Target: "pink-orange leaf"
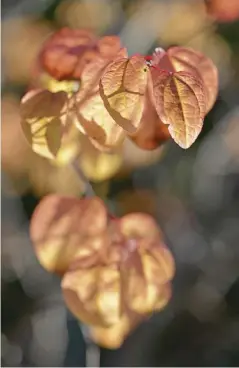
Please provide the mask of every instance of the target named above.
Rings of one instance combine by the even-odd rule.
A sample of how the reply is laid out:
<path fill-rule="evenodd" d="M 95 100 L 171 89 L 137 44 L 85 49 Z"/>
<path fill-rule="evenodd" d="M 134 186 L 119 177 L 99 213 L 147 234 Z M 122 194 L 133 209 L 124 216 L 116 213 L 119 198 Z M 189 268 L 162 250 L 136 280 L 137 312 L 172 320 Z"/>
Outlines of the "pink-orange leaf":
<path fill-rule="evenodd" d="M 79 79 L 83 70 L 85 65 L 95 58 L 97 54 L 96 43 L 97 45 L 97 39 L 92 32 L 82 29 L 78 29 L 62 28 L 62 29 L 54 33 L 46 42 L 43 47 L 40 57 L 40 62 L 43 69 L 53 77 L 58 80 L 71 79 Z"/>
<path fill-rule="evenodd" d="M 207 8 L 208 12 L 216 21 L 221 22 L 231 22 L 235 21 L 239 19 L 239 1 L 237 0 L 229 0 L 231 1 L 225 0 L 207 0 L 206 3 Z"/>
<path fill-rule="evenodd" d="M 119 37 L 115 36 L 106 36 L 99 39 L 90 31 L 85 29 L 71 29 L 66 27 L 56 32 L 48 39 L 44 45 L 39 58 L 41 68 L 53 77 L 58 80 L 80 79 L 83 71 L 86 65 L 93 61 L 96 57 L 100 57 L 104 59 L 108 59 L 113 58 L 116 53 L 120 50 L 121 46 Z"/>
<path fill-rule="evenodd" d="M 182 71 L 187 72 L 191 74 L 196 77 L 200 77 L 203 81 L 205 85 L 206 95 L 206 113 L 211 109 L 215 102 L 217 96 L 218 90 L 218 72 L 216 67 L 211 59 L 201 53 L 194 50 L 190 48 L 182 47 L 171 47 L 166 52 L 160 49 L 153 54 L 152 64 L 164 70 L 177 72 Z"/>
<path fill-rule="evenodd" d="M 138 129 L 135 133 L 130 135 L 130 139 L 139 147 L 144 150 L 153 150 L 160 146 L 160 145 L 164 143 L 170 138 L 170 134 L 168 130 L 168 126 L 162 123 L 157 113 L 154 105 L 152 101 L 151 102 L 151 97 L 149 91 L 147 91 L 146 96 L 144 109 L 141 121 Z"/>
<path fill-rule="evenodd" d="M 155 106 L 160 118 L 164 124 L 169 124 L 169 131 L 172 137 L 178 145 L 185 149 L 190 147 L 194 143 L 202 128 L 206 108 L 204 84 L 201 79 L 188 73 L 184 72 L 169 73 L 153 68 L 152 70 L 153 88 L 153 93 L 155 101 Z"/>
<path fill-rule="evenodd" d="M 143 57 L 137 55 L 128 59 L 126 58 L 118 59 L 109 64 L 100 80 L 100 95 L 108 112 L 116 123 L 130 133 L 134 133 L 138 127 L 143 113 L 145 96 L 147 86 L 149 69 Z"/>

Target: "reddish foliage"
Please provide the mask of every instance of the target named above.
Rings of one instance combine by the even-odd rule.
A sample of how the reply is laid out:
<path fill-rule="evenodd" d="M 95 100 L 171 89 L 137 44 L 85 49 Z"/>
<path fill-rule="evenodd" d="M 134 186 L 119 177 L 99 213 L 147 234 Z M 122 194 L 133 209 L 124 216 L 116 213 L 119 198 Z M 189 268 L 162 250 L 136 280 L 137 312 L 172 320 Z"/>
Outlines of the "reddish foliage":
<path fill-rule="evenodd" d="M 239 19 L 239 1 L 237 0 L 206 0 L 206 5 L 209 15 L 210 15 L 215 18 L 218 22 L 232 22 L 238 19 Z"/>
<path fill-rule="evenodd" d="M 109 58 L 115 54 L 121 47 L 119 38 L 116 36 L 107 36 L 99 40 L 91 31 L 82 29 L 77 29 L 63 28 L 51 36 L 46 42 L 40 55 L 40 63 L 42 67 L 46 71 L 57 80 L 76 79 L 80 79 L 84 67 L 90 62 L 95 59 L 96 56 L 100 56 L 103 58 Z"/>
<path fill-rule="evenodd" d="M 218 83 L 218 75 L 216 67 L 211 60 L 204 55 L 189 48 L 181 47 L 172 47 L 165 51 L 158 47 L 152 55 L 144 56 L 137 54 L 129 58 L 126 49 L 121 47 L 120 39 L 116 36 L 106 36 L 99 39 L 89 30 L 63 28 L 52 35 L 45 43 L 40 54 L 37 70 L 38 75 L 42 69 L 46 74 L 43 89 L 49 82 L 49 101 L 55 101 L 52 93 L 64 90 L 67 94 L 68 101 L 57 122 L 57 130 L 50 124 L 48 131 L 43 131 L 40 144 L 44 146 L 44 150 L 38 147 L 38 137 L 34 136 L 35 132 L 29 125 L 29 121 L 23 126 L 25 134 L 35 152 L 49 158 L 53 159 L 61 146 L 61 126 L 67 118 L 70 123 L 74 123 L 83 134 L 87 135 L 95 147 L 102 151 L 109 151 L 121 146 L 126 134 L 141 148 L 147 150 L 153 150 L 166 141 L 171 137 L 183 148 L 188 148 L 196 139 L 202 128 L 205 115 L 212 107 L 217 97 Z M 43 107 L 39 100 L 30 107 L 39 110 Z M 74 85 L 74 79 L 80 79 L 80 87 Z M 54 131 L 58 131 L 57 140 L 53 139 Z M 44 115 L 38 125 L 45 123 Z M 55 78 L 50 80 L 49 75 Z"/>

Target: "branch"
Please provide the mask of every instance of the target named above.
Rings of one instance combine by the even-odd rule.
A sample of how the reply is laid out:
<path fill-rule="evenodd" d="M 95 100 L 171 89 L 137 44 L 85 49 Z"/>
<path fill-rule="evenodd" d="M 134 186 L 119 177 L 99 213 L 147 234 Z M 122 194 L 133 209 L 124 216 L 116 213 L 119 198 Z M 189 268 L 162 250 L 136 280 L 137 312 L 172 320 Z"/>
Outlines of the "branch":
<path fill-rule="evenodd" d="M 77 161 L 78 160 L 74 160 L 71 164 L 71 165 L 75 172 L 81 180 L 82 180 L 86 187 L 86 189 L 85 193 L 87 197 L 92 197 L 96 196 L 94 190 L 89 181 L 83 172 L 80 166 Z"/>

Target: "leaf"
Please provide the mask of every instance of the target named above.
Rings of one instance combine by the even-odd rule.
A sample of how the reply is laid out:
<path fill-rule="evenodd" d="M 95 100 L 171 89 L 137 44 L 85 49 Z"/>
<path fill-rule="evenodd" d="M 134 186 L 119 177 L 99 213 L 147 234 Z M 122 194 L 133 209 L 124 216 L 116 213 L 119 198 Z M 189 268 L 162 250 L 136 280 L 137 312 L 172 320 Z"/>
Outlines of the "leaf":
<path fill-rule="evenodd" d="M 21 117 L 25 119 L 44 118 L 55 116 L 58 116 L 64 107 L 67 100 L 67 95 L 65 92 L 61 91 L 55 93 L 49 92 L 51 91 L 38 89 L 36 90 L 32 90 L 26 93 L 21 102 Z"/>
<path fill-rule="evenodd" d="M 105 36 L 100 39 L 99 40 L 97 45 L 99 50 L 100 57 L 103 58 L 109 59 L 113 59 L 115 56 L 119 51 L 121 47 L 121 42 L 119 37 L 117 36 Z"/>
<path fill-rule="evenodd" d="M 56 156 L 61 146 L 62 132 L 61 126 L 61 122 L 59 118 L 55 118 L 57 119 L 52 120 L 50 124 L 48 126 L 46 132 L 46 140 L 49 150 L 52 154 L 54 156 Z"/>
<path fill-rule="evenodd" d="M 50 272 L 63 273 L 68 269 L 73 260 L 79 260 L 88 255 L 94 255 L 98 248 L 102 246 L 102 242 L 93 242 L 89 245 L 86 241 L 88 237 L 95 237 L 100 236 L 105 229 L 107 224 L 107 213 L 104 205 L 99 198 L 85 199 L 78 199 L 73 197 L 69 197 L 54 195 L 49 195 L 44 198 L 36 208 L 32 217 L 30 228 L 30 234 L 35 250 L 37 257 L 42 266 Z"/>
<path fill-rule="evenodd" d="M 112 59 L 119 51 L 121 47 L 121 43 L 118 36 L 106 36 L 99 39 L 90 31 L 82 29 L 76 29 L 64 28 L 59 31 L 55 32 L 47 41 L 43 47 L 40 57 L 40 63 L 44 70 L 57 80 L 76 80 L 80 79 L 86 65 L 92 62 L 95 58 L 100 57 L 107 60 Z"/>
<path fill-rule="evenodd" d="M 52 35 L 46 42 L 43 47 L 40 57 L 40 63 L 44 70 L 57 80 L 79 79 L 86 64 L 93 60 L 97 54 L 97 39 L 92 32 L 82 29 L 77 29 L 63 28 Z"/>
<path fill-rule="evenodd" d="M 67 93 L 68 97 L 71 97 L 73 93 L 78 91 L 79 89 L 80 84 L 78 81 L 72 80 L 67 80 L 59 81 L 53 78 L 47 74 L 46 73 L 42 73 L 39 77 L 38 86 L 42 87 L 40 88 L 45 88 L 51 92 L 55 93 L 61 91 L 63 91 Z"/>
<path fill-rule="evenodd" d="M 98 267 L 93 267 L 89 269 L 77 269 L 66 273 L 62 280 L 61 286 L 65 302 L 70 311 L 82 322 L 88 324 L 92 324 L 98 326 L 107 326 L 107 325 L 100 315 L 98 310 L 96 301 L 98 296 L 97 294 L 98 274 Z"/>
<path fill-rule="evenodd" d="M 205 101 L 204 86 L 201 80 L 194 76 L 185 72 L 168 73 L 153 68 L 152 71 L 153 89 L 153 93 L 155 101 L 155 107 L 160 118 L 164 124 L 169 124 L 168 130 L 172 137 L 179 146 L 183 148 L 189 148 L 194 143 L 202 128 L 205 111 Z"/>
<path fill-rule="evenodd" d="M 104 148 L 111 149 L 121 144 L 125 135 L 124 131 L 121 127 L 117 125 L 106 109 L 102 100 L 98 93 L 88 99 L 81 108 L 78 114 L 76 123 L 78 127 L 82 132 L 87 134 L 91 138 L 104 147 Z"/>
<path fill-rule="evenodd" d="M 100 79 L 106 68 L 112 61 L 113 59 L 116 60 L 122 58 L 126 58 L 127 56 L 127 52 L 126 48 L 122 48 L 118 49 L 119 48 L 113 48 L 110 53 L 108 57 L 102 57 L 101 55 L 97 57 L 90 63 L 86 65 L 82 73 L 81 80 L 83 90 L 84 89 L 85 93 L 91 93 L 96 90 L 97 92 L 99 89 L 99 83 Z"/>
<path fill-rule="evenodd" d="M 209 14 L 210 15 L 219 22 L 232 22 L 238 19 L 239 19 L 239 4 L 238 0 L 232 0 L 229 2 L 225 0 L 207 0 L 206 3 L 207 10 Z"/>
<path fill-rule="evenodd" d="M 149 69 L 143 57 L 139 56 L 134 56 L 128 59 L 124 58 L 116 60 L 109 64 L 100 80 L 100 95 L 108 112 L 115 122 L 129 133 L 134 133 L 138 127 L 143 113 L 145 93 L 147 87 L 148 75 Z"/>
<path fill-rule="evenodd" d="M 110 61 L 98 58 L 88 65 L 84 70 L 82 76 L 82 87 L 76 96 L 77 101 L 76 106 L 77 110 L 75 124 L 82 133 L 86 134 L 98 144 L 98 147 L 102 146 L 102 149 L 111 149 L 121 144 L 125 135 L 123 130 L 114 120 L 110 115 L 105 107 L 103 102 L 99 94 L 99 80 Z M 126 50 L 122 49 L 116 56 L 116 58 L 126 54 Z"/>
<path fill-rule="evenodd" d="M 110 153 L 112 154 L 107 153 L 99 152 L 99 148 L 95 148 L 92 142 L 88 139 L 82 135 L 82 142 L 82 152 L 79 159 L 80 165 L 86 176 L 91 180 L 96 182 L 100 182 L 108 180 L 114 176 L 119 170 L 121 166 L 122 162 L 122 155 L 119 153 Z"/>
<path fill-rule="evenodd" d="M 175 271 L 175 262 L 173 257 L 169 249 L 165 245 L 154 242 L 147 250 L 147 255 L 143 258 L 144 260 L 145 274 L 146 272 L 147 279 L 157 285 L 160 285 L 160 287 L 170 281 L 174 277 Z"/>
<path fill-rule="evenodd" d="M 168 303 L 171 298 L 172 292 L 172 288 L 170 284 L 171 283 L 166 283 L 168 284 L 163 285 L 157 298 L 157 301 L 155 307 L 154 307 L 156 311 L 161 311 Z"/>
<path fill-rule="evenodd" d="M 124 277 L 124 283 L 123 287 L 128 307 L 135 312 L 142 314 L 153 312 L 158 299 L 158 296 L 161 292 L 162 286 L 172 278 L 174 274 L 174 260 L 169 250 L 163 245 L 162 236 L 157 224 L 151 216 L 141 213 L 131 213 L 120 218 L 120 229 L 126 240 L 123 248 L 125 253 L 123 259 L 121 267 Z"/>
<path fill-rule="evenodd" d="M 46 90 L 34 90 L 27 93 L 23 98 L 21 102 L 20 110 L 22 119 L 21 120 L 21 125 L 25 136 L 34 151 L 40 155 L 51 159 L 55 158 L 61 146 L 61 142 L 63 133 L 64 113 L 63 115 L 67 100 L 67 94 L 63 92 L 52 93 Z"/>
<path fill-rule="evenodd" d="M 71 97 L 73 93 L 78 91 L 80 86 L 80 81 L 74 80 L 60 80 L 60 81 L 54 78 L 45 71 L 42 68 L 40 64 L 39 59 L 35 64 L 31 73 L 29 86 L 29 90 L 37 89 L 38 88 L 42 89 L 46 89 L 49 91 L 54 93 L 62 91 L 66 92 L 69 98 Z"/>
<path fill-rule="evenodd" d="M 66 128 L 64 128 L 64 133 L 62 139 L 61 146 L 58 152 L 57 153 L 56 158 L 53 162 L 58 166 L 66 166 L 79 156 L 80 153 L 82 148 L 81 143 L 81 139 L 82 135 L 79 131 L 75 126 L 74 124 L 70 124 L 70 121 L 69 124 L 66 124 Z"/>
<path fill-rule="evenodd" d="M 217 69 L 212 60 L 207 57 L 201 53 L 194 50 L 190 48 L 182 47 L 171 47 L 165 52 L 159 51 L 154 53 L 152 62 L 154 66 L 171 71 L 177 72 L 182 71 L 190 73 L 194 76 L 202 79 L 205 85 L 206 89 L 206 102 L 207 104 L 206 113 L 211 109 L 215 102 L 217 96 L 218 90 L 218 73 Z"/>
<path fill-rule="evenodd" d="M 142 317 L 135 313 L 133 317 L 123 316 L 119 322 L 110 327 L 105 327 L 91 326 L 90 329 L 92 337 L 96 344 L 109 349 L 115 349 L 119 348 L 122 344 L 127 335 L 129 335 L 132 330 L 142 321 Z"/>
<path fill-rule="evenodd" d="M 140 124 L 138 130 L 133 134 L 129 135 L 130 139 L 140 148 L 146 150 L 154 150 L 170 138 L 170 134 L 166 125 L 162 123 L 151 100 L 151 97 L 149 91 L 147 91 L 146 96 L 144 109 Z"/>

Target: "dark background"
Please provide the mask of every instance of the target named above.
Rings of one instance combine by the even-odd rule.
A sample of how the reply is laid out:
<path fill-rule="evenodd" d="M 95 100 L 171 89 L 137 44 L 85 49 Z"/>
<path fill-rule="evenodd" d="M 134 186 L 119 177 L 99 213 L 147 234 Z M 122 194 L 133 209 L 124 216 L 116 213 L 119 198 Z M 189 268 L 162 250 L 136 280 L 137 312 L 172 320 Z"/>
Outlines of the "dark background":
<path fill-rule="evenodd" d="M 66 309 L 62 299 L 59 279 L 45 272 L 38 263 L 34 255 L 28 234 L 29 220 L 36 205 L 44 194 L 61 190 L 59 180 L 65 182 L 64 192 L 77 195 L 77 183 L 67 182 L 66 176 L 54 176 L 50 183 L 43 180 L 50 178 L 49 169 L 26 147 L 19 128 L 18 102 L 27 87 L 29 68 L 42 42 L 53 29 L 65 25 L 82 27 L 88 24 L 99 34 L 119 34 L 131 54 L 135 52 L 150 53 L 156 46 L 189 45 L 212 57 L 219 69 L 220 87 L 217 102 L 205 120 L 204 127 L 197 142 L 186 152 L 172 142 L 168 142 L 156 160 L 151 164 L 134 166 L 127 175 L 118 174 L 107 180 L 93 184 L 97 193 L 106 193 L 107 201 L 117 214 L 138 210 L 149 212 L 156 217 L 164 233 L 166 243 L 173 253 L 176 263 L 176 275 L 173 282 L 173 296 L 167 307 L 161 312 L 154 315 L 131 334 L 121 348 L 113 351 L 100 349 L 100 366 L 239 366 L 239 143 L 239 21 L 225 22 L 209 21 L 201 9 L 203 1 L 75 1 L 72 8 L 73 1 L 27 0 L 4 0 L 2 4 L 2 336 L 2 366 L 84 366 L 86 361 L 86 347 L 80 326 Z M 87 364 L 97 365 L 98 352 L 96 347 L 92 346 L 87 354 Z M 40 171 L 38 164 L 43 167 L 38 186 L 30 179 Z M 61 8 L 64 2 L 72 9 Z M 130 151 L 132 156 L 138 157 L 135 151 Z M 84 7 L 78 8 L 79 3 L 85 3 Z"/>

